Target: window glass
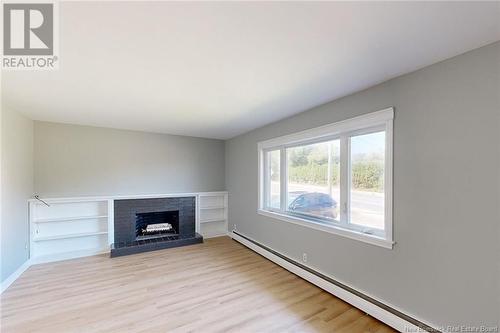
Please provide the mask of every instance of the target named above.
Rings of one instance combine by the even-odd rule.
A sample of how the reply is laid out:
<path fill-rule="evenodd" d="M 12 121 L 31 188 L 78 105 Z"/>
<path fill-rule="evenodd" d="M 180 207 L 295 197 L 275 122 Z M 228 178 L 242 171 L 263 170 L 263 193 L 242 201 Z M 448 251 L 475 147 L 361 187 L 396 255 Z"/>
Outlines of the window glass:
<path fill-rule="evenodd" d="M 289 148 L 287 150 L 288 197 L 287 206 L 287 210 L 292 213 L 311 216 L 322 219 L 331 220 L 339 220 L 340 188 L 340 143 L 338 139 L 330 141 Z"/>
<path fill-rule="evenodd" d="M 268 173 L 268 180 L 267 184 L 268 190 L 268 206 L 272 208 L 280 209 L 280 150 L 275 150 L 267 153 Z"/>
<path fill-rule="evenodd" d="M 385 131 L 378 132 L 350 137 L 350 223 L 370 228 L 384 229 L 384 180 L 385 146 Z"/>

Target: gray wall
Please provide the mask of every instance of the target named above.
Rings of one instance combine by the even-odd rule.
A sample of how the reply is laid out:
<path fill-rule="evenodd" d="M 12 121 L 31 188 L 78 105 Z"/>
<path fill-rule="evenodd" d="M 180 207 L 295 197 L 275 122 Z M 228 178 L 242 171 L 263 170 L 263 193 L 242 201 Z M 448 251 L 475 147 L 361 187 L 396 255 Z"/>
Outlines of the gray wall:
<path fill-rule="evenodd" d="M 45 197 L 79 196 L 164 193 L 225 190 L 224 161 L 224 141 L 217 140 L 94 127 L 51 123 L 35 121 L 35 192 Z"/>
<path fill-rule="evenodd" d="M 2 107 L 1 118 L 1 220 L 0 228 L 2 261 L 1 259 L 1 282 L 9 276 L 27 260 L 29 253 L 26 247 L 29 243 L 28 218 L 28 206 L 27 201 L 33 194 L 33 121 L 18 113 Z"/>
<path fill-rule="evenodd" d="M 303 252 L 308 252 L 308 265 L 396 307 L 413 316 L 432 324 L 498 325 L 500 310 L 499 264 L 500 184 L 500 43 L 495 43 L 387 82 L 226 141 L 226 185 L 229 192 L 229 219 L 231 229 L 234 223 L 240 232 L 299 261 Z M 257 142 L 389 107 L 395 106 L 394 136 L 394 234 L 397 244 L 390 250 L 258 215 L 257 210 Z"/>

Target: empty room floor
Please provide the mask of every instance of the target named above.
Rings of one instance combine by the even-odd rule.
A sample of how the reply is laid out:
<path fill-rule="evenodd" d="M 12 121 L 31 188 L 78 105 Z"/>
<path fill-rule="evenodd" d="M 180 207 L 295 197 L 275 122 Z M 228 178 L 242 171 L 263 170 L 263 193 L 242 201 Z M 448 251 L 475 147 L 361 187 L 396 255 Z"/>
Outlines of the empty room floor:
<path fill-rule="evenodd" d="M 202 332 L 387 332 L 393 332 L 391 328 L 341 300 L 298 277 L 227 237 L 207 239 L 203 244 L 114 258 L 103 255 L 32 266 L 2 295 L 1 332 L 11 332 Z"/>

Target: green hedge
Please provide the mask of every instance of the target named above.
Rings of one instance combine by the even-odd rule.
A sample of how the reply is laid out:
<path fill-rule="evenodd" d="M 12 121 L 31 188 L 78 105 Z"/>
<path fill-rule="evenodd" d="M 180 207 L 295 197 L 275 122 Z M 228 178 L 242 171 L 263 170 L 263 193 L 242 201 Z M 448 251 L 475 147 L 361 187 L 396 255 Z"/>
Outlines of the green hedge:
<path fill-rule="evenodd" d="M 384 171 L 382 163 L 372 162 L 358 162 L 352 165 L 352 184 L 354 188 L 359 189 L 363 189 L 380 191 L 383 189 Z"/>
<path fill-rule="evenodd" d="M 304 183 L 316 185 L 327 185 L 327 164 L 320 165 L 316 164 L 309 164 L 311 165 L 290 166 L 289 171 L 289 178 L 291 182 L 298 183 Z M 338 170 L 333 168 L 332 173 L 332 177 L 333 185 L 338 184 L 339 179 Z"/>
<path fill-rule="evenodd" d="M 383 164 L 379 162 L 374 162 L 360 161 L 354 163 L 352 167 L 353 172 L 352 177 L 352 184 L 354 188 L 358 189 L 382 191 L 383 187 Z M 327 184 L 327 164 L 319 164 L 311 163 L 308 165 L 301 165 L 295 166 L 291 165 L 289 168 L 289 178 L 292 183 L 304 183 L 313 185 L 326 186 Z M 332 171 L 332 185 L 337 185 L 339 181 L 338 169 L 334 168 Z"/>

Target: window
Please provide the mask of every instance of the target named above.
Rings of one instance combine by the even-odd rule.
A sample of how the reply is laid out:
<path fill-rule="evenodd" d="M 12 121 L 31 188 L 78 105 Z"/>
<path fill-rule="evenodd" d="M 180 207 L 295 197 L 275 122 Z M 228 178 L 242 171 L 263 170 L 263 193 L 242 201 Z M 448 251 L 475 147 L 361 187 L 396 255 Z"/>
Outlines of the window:
<path fill-rule="evenodd" d="M 392 248 L 392 135 L 393 108 L 384 110 L 336 123 L 259 143 L 259 213 L 290 222 L 337 234 L 377 245 Z"/>

